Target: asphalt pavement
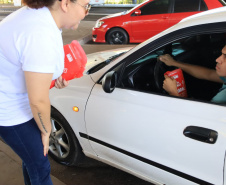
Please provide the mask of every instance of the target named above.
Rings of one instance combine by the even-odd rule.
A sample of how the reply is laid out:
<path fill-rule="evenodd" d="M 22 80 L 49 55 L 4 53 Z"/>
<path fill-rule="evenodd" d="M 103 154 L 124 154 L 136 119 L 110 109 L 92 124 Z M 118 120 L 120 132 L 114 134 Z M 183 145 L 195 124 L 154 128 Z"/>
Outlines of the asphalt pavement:
<path fill-rule="evenodd" d="M 0 141 L 0 185 L 24 185 L 24 183 L 22 171 L 22 162 L 21 160 L 9 146 L 4 143 L 5 142 Z M 66 185 L 58 179 L 52 175 L 51 176 L 52 180 L 54 185 Z"/>
<path fill-rule="evenodd" d="M 14 153 L 12 149 L 3 142 L 0 139 L 0 185 L 24 185 L 23 177 L 22 172 L 22 163 L 20 158 Z M 104 50 L 112 49 L 122 47 L 128 47 L 128 45 L 114 45 L 100 44 L 96 44 L 92 43 L 91 38 L 92 28 L 95 24 L 95 21 L 87 21 L 83 20 L 80 24 L 77 30 L 73 31 L 74 30 L 63 30 L 62 34 L 63 38 L 64 45 L 67 44 L 71 43 L 72 40 L 78 40 L 81 45 L 86 53 L 87 54 Z M 51 176 L 54 185 L 66 185 L 54 176 L 53 175 Z M 0 16 L 0 22 L 4 17 L 3 15 L 1 18 Z"/>

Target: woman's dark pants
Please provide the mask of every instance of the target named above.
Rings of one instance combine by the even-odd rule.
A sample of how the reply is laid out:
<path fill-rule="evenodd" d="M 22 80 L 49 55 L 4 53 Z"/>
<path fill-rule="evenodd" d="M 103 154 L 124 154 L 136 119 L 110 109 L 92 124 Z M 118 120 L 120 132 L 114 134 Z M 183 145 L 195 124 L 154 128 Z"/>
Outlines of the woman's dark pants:
<path fill-rule="evenodd" d="M 32 119 L 29 121 L 19 125 L 6 127 L 0 125 L 0 135 L 5 142 L 17 153 L 22 160 L 23 172 L 24 177 L 25 185 L 53 185 L 50 176 L 50 164 L 47 156 L 45 157 L 43 153 L 43 146 L 41 138 L 41 134 L 39 129 L 34 119 Z"/>

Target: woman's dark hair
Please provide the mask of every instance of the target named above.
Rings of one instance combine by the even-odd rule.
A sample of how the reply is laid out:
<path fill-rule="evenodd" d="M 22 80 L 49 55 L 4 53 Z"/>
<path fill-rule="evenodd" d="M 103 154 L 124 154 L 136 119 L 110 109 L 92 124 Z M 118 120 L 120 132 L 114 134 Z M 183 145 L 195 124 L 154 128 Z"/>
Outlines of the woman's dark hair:
<path fill-rule="evenodd" d="M 58 0 L 22 0 L 22 2 L 23 4 L 29 6 L 27 7 L 38 9 L 44 7 L 50 7 Z"/>
<path fill-rule="evenodd" d="M 29 6 L 27 7 L 38 9 L 44 7 L 50 7 L 56 2 L 54 1 L 59 1 L 57 0 L 22 0 L 22 2 L 23 4 Z M 77 0 L 71 0 L 70 1 L 74 2 Z"/>

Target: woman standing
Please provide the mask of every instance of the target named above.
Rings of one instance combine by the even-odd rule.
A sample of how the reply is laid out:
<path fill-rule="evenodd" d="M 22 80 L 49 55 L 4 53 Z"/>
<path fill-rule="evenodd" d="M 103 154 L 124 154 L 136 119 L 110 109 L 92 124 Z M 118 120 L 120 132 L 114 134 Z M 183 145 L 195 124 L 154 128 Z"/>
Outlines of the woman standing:
<path fill-rule="evenodd" d="M 89 0 L 23 0 L 25 6 L 5 18 L 0 24 L 0 118 L 0 135 L 5 142 L 19 155 L 23 162 L 23 170 L 25 185 L 48 185 L 52 184 L 50 176 L 50 165 L 47 157 L 49 146 L 49 137 L 51 132 L 50 113 L 49 88 L 52 80 L 56 79 L 55 88 L 63 88 L 69 84 L 61 76 L 64 66 L 64 55 L 61 28 L 67 28 L 76 29 L 83 18 L 87 15 L 90 8 Z"/>

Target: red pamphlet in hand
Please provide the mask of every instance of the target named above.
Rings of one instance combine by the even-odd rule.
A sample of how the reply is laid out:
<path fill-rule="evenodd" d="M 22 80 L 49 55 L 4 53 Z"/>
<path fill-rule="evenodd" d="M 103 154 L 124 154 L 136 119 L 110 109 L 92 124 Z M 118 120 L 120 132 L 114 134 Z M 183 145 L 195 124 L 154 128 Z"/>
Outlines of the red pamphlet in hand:
<path fill-rule="evenodd" d="M 64 51 L 65 55 L 64 62 L 64 69 L 61 77 L 68 81 L 69 80 L 71 80 L 75 78 L 79 78 L 83 76 L 83 73 L 85 69 L 85 66 L 87 62 L 87 58 L 85 53 L 78 41 L 74 40 L 69 44 L 65 45 L 64 46 Z M 55 80 L 53 80 L 51 84 L 50 89 L 55 86 Z"/>
<path fill-rule="evenodd" d="M 181 69 L 177 69 L 172 71 L 168 71 L 163 75 L 166 75 L 170 77 L 173 77 L 177 82 L 177 90 L 181 97 L 187 97 L 187 92 L 184 78 L 183 73 Z"/>

